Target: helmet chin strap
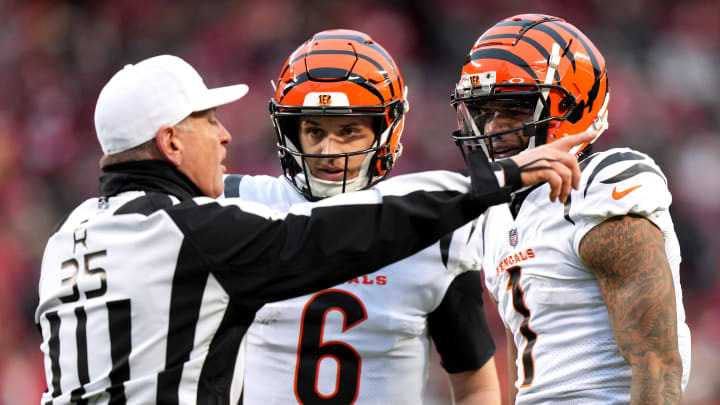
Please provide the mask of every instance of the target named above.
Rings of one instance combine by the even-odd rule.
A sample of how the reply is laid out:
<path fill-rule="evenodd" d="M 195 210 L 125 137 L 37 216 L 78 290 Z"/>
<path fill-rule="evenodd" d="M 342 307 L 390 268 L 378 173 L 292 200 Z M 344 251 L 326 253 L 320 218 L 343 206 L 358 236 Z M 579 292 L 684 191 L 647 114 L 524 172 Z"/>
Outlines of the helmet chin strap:
<path fill-rule="evenodd" d="M 547 72 L 543 84 L 552 84 L 553 79 L 561 58 L 560 53 L 560 47 L 558 43 L 553 43 L 550 58 L 549 57 Z M 544 101 L 547 100 L 550 90 L 549 88 L 542 88 L 542 99 L 539 98 L 533 116 L 533 121 L 538 121 L 544 107 Z M 529 139 L 527 150 L 536 147 L 535 135 Z"/>

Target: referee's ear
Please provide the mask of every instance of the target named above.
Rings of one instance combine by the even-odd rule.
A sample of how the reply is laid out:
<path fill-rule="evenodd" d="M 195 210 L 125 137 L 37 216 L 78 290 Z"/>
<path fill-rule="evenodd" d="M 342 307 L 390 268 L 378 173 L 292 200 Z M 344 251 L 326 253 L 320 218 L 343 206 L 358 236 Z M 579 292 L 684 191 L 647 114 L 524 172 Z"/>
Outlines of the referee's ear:
<path fill-rule="evenodd" d="M 173 126 L 162 126 L 156 134 L 156 145 L 161 154 L 167 161 L 171 162 L 174 166 L 179 167 L 182 161 L 182 146 L 178 136 L 178 130 Z"/>

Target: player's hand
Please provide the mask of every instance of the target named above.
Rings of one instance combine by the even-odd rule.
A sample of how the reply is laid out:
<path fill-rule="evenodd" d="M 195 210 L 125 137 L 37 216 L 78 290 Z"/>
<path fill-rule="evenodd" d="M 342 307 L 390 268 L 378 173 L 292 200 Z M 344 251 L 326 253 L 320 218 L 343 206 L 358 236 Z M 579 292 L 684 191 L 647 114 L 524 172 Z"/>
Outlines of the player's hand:
<path fill-rule="evenodd" d="M 597 134 L 593 131 L 587 131 L 581 134 L 565 137 L 554 142 L 525 151 L 511 158 L 521 170 L 521 179 L 524 187 L 547 181 L 551 189 L 549 197 L 553 202 L 558 199 L 564 203 L 570 194 L 571 188 L 578 189 L 581 174 L 577 160 L 573 154 L 568 153 L 573 147 L 593 140 Z"/>

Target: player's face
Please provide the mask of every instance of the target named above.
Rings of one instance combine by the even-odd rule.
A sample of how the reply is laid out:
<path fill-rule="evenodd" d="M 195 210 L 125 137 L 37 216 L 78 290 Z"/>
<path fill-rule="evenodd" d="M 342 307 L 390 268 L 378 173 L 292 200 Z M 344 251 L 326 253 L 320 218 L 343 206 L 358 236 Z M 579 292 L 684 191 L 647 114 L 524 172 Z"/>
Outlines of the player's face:
<path fill-rule="evenodd" d="M 532 109 L 525 106 L 519 106 L 509 107 L 506 105 L 497 105 L 489 104 L 474 113 L 482 115 L 475 120 L 482 123 L 484 134 L 490 134 L 522 126 L 524 122 L 530 120 L 532 116 Z M 506 158 L 518 154 L 528 146 L 529 138 L 522 135 L 522 130 L 512 132 L 493 137 L 491 141 L 495 159 Z"/>
<path fill-rule="evenodd" d="M 321 154 L 326 155 L 357 152 L 370 148 L 374 142 L 375 136 L 372 126 L 372 118 L 368 117 L 303 117 L 300 123 L 300 142 L 303 152 L 309 154 Z M 328 157 L 326 158 L 306 158 L 310 171 L 317 178 L 329 181 L 343 181 L 346 162 L 346 157 Z M 366 153 L 347 157 L 347 180 L 357 177 Z"/>
<path fill-rule="evenodd" d="M 221 195 L 224 189 L 223 175 L 226 171 L 226 167 L 222 163 L 226 156 L 226 146 L 231 140 L 230 134 L 216 118 L 214 109 L 193 114 L 176 127 L 180 142 L 183 146 L 183 157 L 179 169 L 195 183 L 205 195 L 215 198 Z"/>

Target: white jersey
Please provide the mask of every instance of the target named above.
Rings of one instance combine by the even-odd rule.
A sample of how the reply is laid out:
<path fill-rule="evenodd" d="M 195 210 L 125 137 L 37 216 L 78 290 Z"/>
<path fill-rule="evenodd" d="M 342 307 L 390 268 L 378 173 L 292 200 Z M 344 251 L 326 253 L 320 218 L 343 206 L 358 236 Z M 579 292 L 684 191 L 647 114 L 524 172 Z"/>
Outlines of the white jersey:
<path fill-rule="evenodd" d="M 494 354 L 494 347 L 485 322 L 481 298 L 471 289 L 482 288 L 482 279 L 479 270 L 478 250 L 467 245 L 468 241 L 480 242 L 478 237 L 470 238 L 479 222 L 475 221 L 418 253 L 375 272 L 340 284 L 324 291 L 264 305 L 248 330 L 244 400 L 245 404 L 264 404 L 317 403 L 322 400 L 338 404 L 422 404 L 428 373 L 430 349 L 429 336 L 435 341 L 446 369 L 452 372 L 473 370 L 481 367 Z M 245 200 L 259 202 L 278 209 L 306 200 L 283 177 L 253 176 L 229 176 L 226 180 L 226 194 L 232 188 Z M 329 240 L 337 235 L 326 234 Z"/>
<path fill-rule="evenodd" d="M 551 203 L 548 198 L 549 186 L 545 184 L 529 192 L 514 220 L 508 204 L 489 208 L 483 229 L 485 254 L 483 264 L 487 289 L 498 302 L 498 310 L 507 328 L 513 333 L 518 355 L 515 361 L 518 372 L 515 384 L 518 389 L 516 404 L 627 404 L 630 400 L 631 370 L 618 350 L 600 287 L 592 270 L 584 265 L 578 254 L 579 243 L 589 230 L 610 217 L 631 214 L 647 218 L 662 230 L 676 294 L 679 348 L 683 364 L 682 388 L 687 384 L 690 366 L 690 333 L 685 319 L 679 275 L 680 250 L 668 209 L 671 201 L 665 177 L 651 158 L 634 150 L 619 148 L 592 155 L 581 163 L 582 175 L 579 190 L 573 190 L 567 203 Z"/>
<path fill-rule="evenodd" d="M 422 250 L 483 212 L 488 202 L 510 194 L 502 190 L 480 197 L 467 193 L 472 183 L 463 175 L 448 173 L 440 177 L 425 174 L 407 175 L 405 182 L 421 186 L 359 192 L 326 199 L 315 204 L 300 204 L 282 213 L 256 203 L 235 199 L 215 200 L 202 196 L 196 185 L 169 163 L 160 161 L 123 162 L 103 169 L 99 196 L 80 203 L 50 236 L 43 257 L 35 322 L 41 330 L 47 388 L 39 402 L 44 405 L 88 404 L 99 405 L 236 405 L 241 397 L 244 336 L 256 313 L 265 303 L 311 293 L 376 270 Z M 476 172 L 481 189 L 497 186 L 490 171 Z M 338 305 L 351 316 L 357 315 L 357 303 L 351 299 Z M 373 321 L 370 313 L 367 320 L 354 318 L 347 327 Z M 429 288 L 415 294 L 435 296 Z M 348 223 L 353 223 L 352 232 L 343 232 Z M 387 287 L 395 283 L 388 274 Z"/>

